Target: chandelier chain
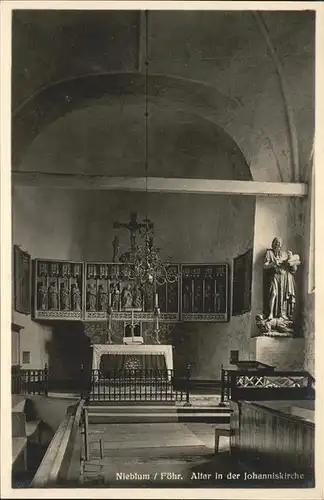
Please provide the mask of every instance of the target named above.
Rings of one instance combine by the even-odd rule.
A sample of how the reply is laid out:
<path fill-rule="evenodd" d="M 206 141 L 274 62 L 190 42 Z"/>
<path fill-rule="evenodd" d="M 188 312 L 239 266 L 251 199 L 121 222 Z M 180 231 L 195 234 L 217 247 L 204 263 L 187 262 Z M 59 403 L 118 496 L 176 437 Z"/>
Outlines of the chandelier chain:
<path fill-rule="evenodd" d="M 144 152 L 145 158 L 144 162 L 145 170 L 145 205 L 146 217 L 138 231 L 143 240 L 143 244 L 139 244 L 130 249 L 123 268 L 124 277 L 130 280 L 134 280 L 140 285 L 146 284 L 153 285 L 154 293 L 158 292 L 156 286 L 161 286 L 167 283 L 175 283 L 179 278 L 177 267 L 171 265 L 170 259 L 163 261 L 160 255 L 160 249 L 155 246 L 153 241 L 154 229 L 152 221 L 148 219 L 149 200 L 148 181 L 149 159 L 149 135 L 148 131 L 149 121 L 149 98 L 148 94 L 149 78 L 149 28 L 148 24 L 149 12 L 145 9 L 145 22 L 144 26 L 145 32 L 145 60 L 144 83 L 144 91 L 145 95 L 144 106 L 145 131 L 144 132 Z"/>
<path fill-rule="evenodd" d="M 145 166 L 146 188 L 146 220 L 148 220 L 148 148 L 149 144 L 148 129 L 149 108 L 148 103 L 148 87 L 149 65 L 149 55 L 148 48 L 149 44 L 148 25 L 148 10 L 145 10 Z"/>

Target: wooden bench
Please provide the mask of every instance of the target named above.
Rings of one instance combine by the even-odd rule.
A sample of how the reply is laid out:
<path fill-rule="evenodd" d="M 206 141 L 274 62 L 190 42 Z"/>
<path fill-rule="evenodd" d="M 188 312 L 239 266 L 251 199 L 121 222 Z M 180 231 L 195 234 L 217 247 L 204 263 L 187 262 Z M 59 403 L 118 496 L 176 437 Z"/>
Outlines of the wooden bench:
<path fill-rule="evenodd" d="M 11 413 L 12 421 L 12 467 L 16 470 L 22 471 L 27 471 L 27 445 L 28 441 L 35 441 L 39 443 L 41 442 L 40 426 L 40 421 L 38 420 L 26 422 L 26 416 L 23 410 L 23 405 L 17 405 Z"/>
<path fill-rule="evenodd" d="M 33 420 L 35 421 L 26 422 L 26 434 L 27 438 L 35 440 L 36 439 L 38 443 L 41 443 L 41 430 L 40 426 L 41 422 L 40 420 Z"/>
<path fill-rule="evenodd" d="M 13 468 L 25 471 L 27 470 L 27 438 L 25 437 L 14 437 L 12 440 L 12 464 Z"/>
<path fill-rule="evenodd" d="M 219 450 L 219 440 L 220 436 L 224 436 L 229 437 L 231 436 L 231 429 L 228 427 L 216 427 L 215 430 L 215 454 L 217 454 Z"/>

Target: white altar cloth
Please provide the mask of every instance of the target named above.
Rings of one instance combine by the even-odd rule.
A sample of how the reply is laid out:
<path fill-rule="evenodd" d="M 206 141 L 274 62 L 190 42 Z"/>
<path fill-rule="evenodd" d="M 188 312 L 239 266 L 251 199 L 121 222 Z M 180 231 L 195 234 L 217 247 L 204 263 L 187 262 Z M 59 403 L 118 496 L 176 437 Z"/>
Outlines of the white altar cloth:
<path fill-rule="evenodd" d="M 100 370 L 100 364 L 101 356 L 105 354 L 139 355 L 163 355 L 165 359 L 167 369 L 172 371 L 173 367 L 173 356 L 172 345 L 133 345 L 99 344 L 93 344 L 92 369 L 95 370 Z"/>

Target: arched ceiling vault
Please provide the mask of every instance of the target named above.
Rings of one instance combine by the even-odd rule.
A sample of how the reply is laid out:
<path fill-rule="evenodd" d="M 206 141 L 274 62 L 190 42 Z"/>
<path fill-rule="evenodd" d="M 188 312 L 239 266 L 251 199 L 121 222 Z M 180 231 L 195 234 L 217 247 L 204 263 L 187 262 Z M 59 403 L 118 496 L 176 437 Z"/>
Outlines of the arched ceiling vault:
<path fill-rule="evenodd" d="M 313 140 L 314 120 L 314 15 L 310 12 L 263 12 L 262 19 L 250 11 L 150 11 L 148 28 L 150 69 L 148 88 L 149 100 L 156 113 L 176 119 L 175 110 L 209 123 L 220 133 L 231 138 L 242 153 L 249 167 L 253 179 L 261 181 L 299 181 L 296 163 L 306 164 Z M 139 113 L 144 99 L 143 53 L 145 28 L 141 11 L 38 11 L 16 10 L 13 17 L 12 98 L 12 164 L 14 170 L 24 168 L 24 158 L 35 140 L 57 121 L 79 110 L 101 105 L 106 106 L 119 104 L 126 110 L 127 106 L 138 106 Z"/>
<path fill-rule="evenodd" d="M 20 166 L 20 172 L 30 172 L 40 171 L 46 174 L 69 174 L 138 177 L 146 175 L 146 158 L 148 176 L 172 178 L 251 180 L 251 173 L 242 153 L 232 138 L 214 123 L 197 115 L 151 102 L 149 108 L 147 136 L 145 131 L 144 108 L 142 99 L 125 102 L 110 97 L 69 112 L 44 128 L 29 147 Z"/>
<path fill-rule="evenodd" d="M 22 159 L 35 139 L 40 134 L 51 124 L 76 111 L 97 106 L 107 106 L 112 108 L 118 104 L 125 114 L 130 109 L 136 107 L 139 118 L 144 115 L 145 95 L 145 83 L 143 74 L 119 74 L 91 75 L 66 81 L 47 87 L 35 96 L 13 116 L 12 127 L 12 153 L 14 170 L 20 169 L 22 163 Z M 243 150 L 240 145 L 235 139 L 235 112 L 239 105 L 236 100 L 221 93 L 206 85 L 167 75 L 149 75 L 147 88 L 152 115 L 156 116 L 160 113 L 171 113 L 176 120 L 175 112 L 187 114 L 209 123 L 218 134 L 226 135 L 232 139 L 234 149 L 241 151 L 244 158 L 249 157 L 249 152 Z M 251 178 L 248 166 L 246 174 L 240 174 L 239 178 Z"/>

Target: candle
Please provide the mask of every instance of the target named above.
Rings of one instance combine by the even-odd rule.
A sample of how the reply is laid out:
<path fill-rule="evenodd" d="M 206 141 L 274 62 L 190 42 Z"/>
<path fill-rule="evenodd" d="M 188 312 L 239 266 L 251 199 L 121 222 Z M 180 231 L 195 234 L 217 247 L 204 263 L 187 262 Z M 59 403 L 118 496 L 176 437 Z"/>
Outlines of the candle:
<path fill-rule="evenodd" d="M 111 306 L 111 292 L 109 292 L 108 299 L 108 305 Z"/>
<path fill-rule="evenodd" d="M 156 292 L 155 297 L 155 307 L 158 307 L 158 295 Z"/>

